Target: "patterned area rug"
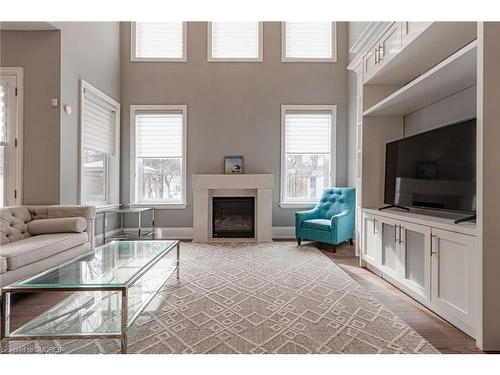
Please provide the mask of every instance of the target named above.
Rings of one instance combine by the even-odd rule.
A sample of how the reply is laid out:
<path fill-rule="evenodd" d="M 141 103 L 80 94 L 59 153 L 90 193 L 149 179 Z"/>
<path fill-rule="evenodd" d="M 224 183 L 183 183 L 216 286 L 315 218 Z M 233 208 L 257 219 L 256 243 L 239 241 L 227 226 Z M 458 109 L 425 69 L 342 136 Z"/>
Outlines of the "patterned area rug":
<path fill-rule="evenodd" d="M 269 244 L 205 244 L 185 243 L 181 244 L 181 264 L 180 281 L 173 276 L 129 329 L 128 353 L 399 353 L 439 353 L 434 347 L 372 296 L 334 263 L 313 246 L 297 246 L 289 241 Z M 57 341 L 13 342 L 9 346 L 13 352 L 45 352 L 47 348 L 60 347 L 63 353 L 113 353 L 119 351 L 118 340 L 87 340 L 73 341 L 61 340 Z"/>

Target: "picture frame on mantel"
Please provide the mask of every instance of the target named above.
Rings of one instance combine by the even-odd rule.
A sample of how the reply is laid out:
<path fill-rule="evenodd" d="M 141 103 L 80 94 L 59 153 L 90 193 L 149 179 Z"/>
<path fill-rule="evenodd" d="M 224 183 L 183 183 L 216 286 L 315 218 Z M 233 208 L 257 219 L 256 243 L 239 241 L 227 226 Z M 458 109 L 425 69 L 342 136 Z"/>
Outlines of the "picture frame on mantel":
<path fill-rule="evenodd" d="M 224 168 L 225 174 L 243 174 L 243 156 L 226 156 L 224 159 Z"/>

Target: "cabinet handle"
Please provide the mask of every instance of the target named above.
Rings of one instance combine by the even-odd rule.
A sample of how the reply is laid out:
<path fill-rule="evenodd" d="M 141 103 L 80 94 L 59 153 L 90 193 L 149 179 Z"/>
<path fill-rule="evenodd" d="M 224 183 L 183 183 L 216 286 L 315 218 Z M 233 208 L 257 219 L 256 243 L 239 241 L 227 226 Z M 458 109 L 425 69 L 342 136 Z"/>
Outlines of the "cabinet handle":
<path fill-rule="evenodd" d="M 404 230 L 400 224 L 399 229 L 399 244 L 404 244 L 404 241 L 402 239 L 402 233 L 404 233 Z"/>
<path fill-rule="evenodd" d="M 378 53 L 378 49 L 377 46 L 374 50 L 375 64 L 378 64 L 379 60 L 378 61 L 379 56 Z"/>
<path fill-rule="evenodd" d="M 378 50 L 378 54 L 379 54 L 378 58 L 379 62 L 382 61 L 383 61 L 384 54 L 384 50 L 383 45 L 379 45 Z"/>
<path fill-rule="evenodd" d="M 398 225 L 395 225 L 395 229 L 394 238 L 395 243 L 399 242 L 398 241 L 397 234 Z"/>
<path fill-rule="evenodd" d="M 433 234 L 431 234 L 431 256 L 436 255 L 437 255 L 438 250 L 437 245 L 437 236 Z"/>
<path fill-rule="evenodd" d="M 374 217 L 373 222 L 373 234 L 377 233 L 376 232 L 376 228 L 375 230 L 376 225 L 376 221 L 377 221 Z"/>

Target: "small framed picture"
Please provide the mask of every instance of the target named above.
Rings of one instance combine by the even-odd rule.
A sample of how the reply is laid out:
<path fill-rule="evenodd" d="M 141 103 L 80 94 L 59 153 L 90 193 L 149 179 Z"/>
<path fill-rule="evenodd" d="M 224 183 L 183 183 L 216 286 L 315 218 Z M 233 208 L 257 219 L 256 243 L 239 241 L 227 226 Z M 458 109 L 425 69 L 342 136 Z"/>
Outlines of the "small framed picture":
<path fill-rule="evenodd" d="M 225 164 L 225 174 L 242 174 L 243 172 L 243 157 L 241 156 L 228 156 L 224 158 Z"/>

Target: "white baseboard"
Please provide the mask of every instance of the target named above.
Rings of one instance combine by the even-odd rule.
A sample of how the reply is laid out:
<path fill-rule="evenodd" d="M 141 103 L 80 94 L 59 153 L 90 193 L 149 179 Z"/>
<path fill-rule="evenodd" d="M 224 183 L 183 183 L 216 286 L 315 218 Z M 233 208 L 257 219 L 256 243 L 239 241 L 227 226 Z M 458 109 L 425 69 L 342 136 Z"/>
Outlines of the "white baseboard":
<path fill-rule="evenodd" d="M 184 240 L 189 240 L 193 239 L 193 227 L 165 227 L 156 229 L 159 233 L 159 237 L 164 238 Z M 272 227 L 272 237 L 275 239 L 295 239 L 295 227 Z M 147 230 L 151 228 L 143 228 Z M 127 230 L 125 227 L 125 231 Z"/>

